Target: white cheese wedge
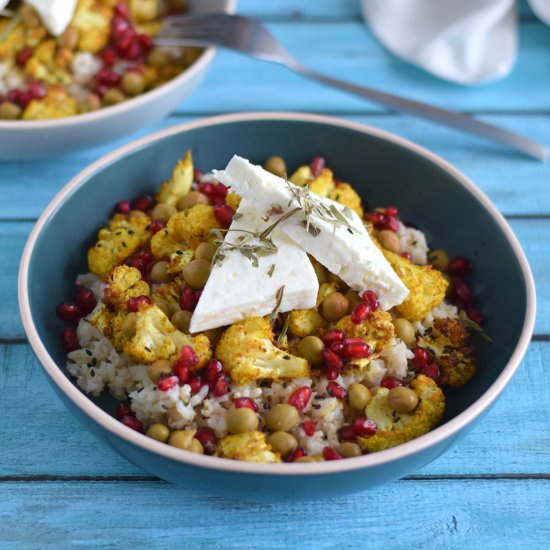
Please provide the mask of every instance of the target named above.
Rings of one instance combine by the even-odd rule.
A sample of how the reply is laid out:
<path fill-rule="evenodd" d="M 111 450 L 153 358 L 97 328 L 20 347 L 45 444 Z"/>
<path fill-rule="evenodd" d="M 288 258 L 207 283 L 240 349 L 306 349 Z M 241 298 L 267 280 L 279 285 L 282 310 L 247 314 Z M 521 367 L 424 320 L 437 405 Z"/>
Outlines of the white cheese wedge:
<path fill-rule="evenodd" d="M 67 28 L 73 17 L 77 4 L 77 0 L 26 0 L 26 3 L 30 5 L 36 10 L 46 27 L 52 35 L 57 36 L 61 35 Z"/>
<path fill-rule="evenodd" d="M 357 214 L 333 201 L 309 192 L 310 198 L 317 203 L 338 209 L 341 215 L 347 218 L 350 227 L 333 222 L 312 212 L 309 218 L 313 230 L 307 231 L 304 223 L 306 218 L 302 209 L 276 226 L 287 235 L 306 252 L 314 257 L 331 272 L 337 275 L 352 288 L 360 292 L 369 289 L 377 293 L 382 309 L 387 310 L 403 302 L 409 291 L 371 239 L 362 221 Z M 277 204 L 286 214 L 300 205 L 292 191 L 297 193 L 302 189 L 274 175 L 238 156 L 234 156 L 224 171 L 214 171 L 215 177 L 247 200 L 262 216 Z M 285 214 L 270 218 L 272 223 Z M 314 229 L 320 231 L 315 236 Z"/>
<path fill-rule="evenodd" d="M 282 232 L 275 230 L 269 236 L 277 249 L 276 253 L 266 255 L 256 254 L 257 268 L 240 250 L 229 250 L 227 245 L 238 244 L 262 245 L 257 238 L 251 236 L 248 232 L 259 234 L 272 223 L 261 220 L 261 215 L 243 198 L 237 211 L 236 217 L 227 233 L 223 246 L 224 259 L 219 263 L 215 263 L 191 320 L 190 332 L 194 333 L 231 324 L 253 316 L 263 316 L 271 313 L 276 305 L 278 292 L 284 285 L 284 290 L 279 308 L 280 313 L 297 309 L 307 309 L 315 307 L 319 285 L 314 269 L 306 253 Z"/>

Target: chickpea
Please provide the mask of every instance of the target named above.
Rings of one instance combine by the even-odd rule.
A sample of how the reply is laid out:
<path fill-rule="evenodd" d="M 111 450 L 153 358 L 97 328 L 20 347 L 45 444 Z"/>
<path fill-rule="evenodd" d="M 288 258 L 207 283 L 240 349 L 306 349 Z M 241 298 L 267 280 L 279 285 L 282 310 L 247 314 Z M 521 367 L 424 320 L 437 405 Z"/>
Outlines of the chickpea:
<path fill-rule="evenodd" d="M 359 293 L 351 289 L 346 292 L 345 296 L 348 300 L 349 304 L 348 313 L 351 313 L 357 304 L 361 302 L 362 301 L 359 295 Z"/>
<path fill-rule="evenodd" d="M 201 442 L 196 438 L 192 438 L 186 450 L 197 454 L 204 454 L 204 448 Z"/>
<path fill-rule="evenodd" d="M 143 75 L 136 71 L 128 71 L 123 75 L 120 83 L 122 91 L 127 95 L 131 97 L 136 96 L 144 92 L 146 88 L 146 83 Z"/>
<path fill-rule="evenodd" d="M 220 339 L 223 333 L 223 327 L 218 327 L 220 328 L 214 328 L 205 331 L 201 333 L 206 336 L 208 339 L 212 348 L 216 346 Z"/>
<path fill-rule="evenodd" d="M 296 439 L 293 435 L 283 431 L 276 431 L 267 437 L 267 442 L 271 447 L 274 452 L 280 453 L 283 457 L 287 455 L 299 445 Z"/>
<path fill-rule="evenodd" d="M 319 338 L 315 336 L 307 336 L 301 340 L 298 345 L 297 350 L 299 356 L 305 359 L 311 364 L 319 364 L 323 359 L 324 342 Z"/>
<path fill-rule="evenodd" d="M 398 413 L 403 414 L 412 414 L 418 403 L 418 395 L 411 389 L 404 386 L 398 386 L 391 389 L 387 395 L 387 402 L 388 406 Z"/>
<path fill-rule="evenodd" d="M 198 452 L 192 450 L 193 446 L 196 450 L 197 449 L 196 445 L 192 441 L 194 438 L 198 442 L 194 436 L 197 430 L 193 429 L 187 430 L 177 430 L 171 433 L 168 442 L 169 445 L 185 450 L 189 450 L 193 452 Z"/>
<path fill-rule="evenodd" d="M 188 334 L 189 332 L 189 328 L 192 316 L 192 312 L 182 310 L 178 310 L 172 314 L 170 320 L 173 325 L 181 332 Z"/>
<path fill-rule="evenodd" d="M 159 261 L 154 264 L 151 270 L 150 275 L 151 281 L 158 284 L 165 283 L 169 282 L 172 278 L 170 274 L 167 271 L 169 265 L 167 261 Z"/>
<path fill-rule="evenodd" d="M 226 416 L 227 429 L 232 434 L 237 434 L 255 431 L 258 426 L 259 422 L 257 415 L 253 410 L 247 407 L 241 407 L 239 408 L 233 408 L 229 410 Z"/>
<path fill-rule="evenodd" d="M 353 409 L 357 411 L 362 411 L 371 400 L 371 394 L 369 390 L 363 384 L 357 383 L 352 383 L 348 389 L 347 399 L 349 406 Z"/>
<path fill-rule="evenodd" d="M 89 93 L 85 98 L 80 105 L 80 109 L 83 113 L 95 111 L 101 109 L 101 100 L 97 94 Z"/>
<path fill-rule="evenodd" d="M 394 231 L 388 230 L 380 230 L 377 236 L 380 243 L 384 248 L 390 251 L 395 253 L 399 253 L 401 249 L 401 245 L 400 240 L 398 236 Z"/>
<path fill-rule="evenodd" d="M 411 323 L 407 319 L 403 318 L 397 318 L 394 322 L 395 331 L 398 338 L 400 338 L 408 347 L 412 347 L 416 341 L 415 329 Z"/>
<path fill-rule="evenodd" d="M 166 223 L 170 218 L 173 215 L 178 211 L 174 206 L 164 203 L 158 203 L 153 209 L 151 215 L 152 219 L 160 221 Z"/>
<path fill-rule="evenodd" d="M 146 213 L 140 210 L 132 210 L 131 212 L 130 210 L 129 217 L 131 218 L 135 218 L 139 217 L 146 218 L 148 217 Z"/>
<path fill-rule="evenodd" d="M 170 431 L 168 427 L 163 424 L 159 423 L 155 423 L 150 426 L 147 431 L 146 435 L 154 439 L 163 443 L 167 441 L 170 435 Z"/>
<path fill-rule="evenodd" d="M 172 364 L 167 360 L 163 359 L 159 359 L 148 366 L 148 375 L 150 379 L 153 383 L 156 383 L 162 374 L 170 374 L 172 370 Z"/>
<path fill-rule="evenodd" d="M 210 274 L 211 263 L 203 259 L 195 259 L 185 265 L 182 269 L 182 274 L 187 284 L 194 289 L 200 289 L 204 287 Z"/>
<path fill-rule="evenodd" d="M 70 50 L 74 50 L 78 44 L 79 38 L 79 32 L 75 28 L 69 27 L 58 37 L 58 45 L 63 48 Z"/>
<path fill-rule="evenodd" d="M 287 175 L 287 167 L 285 162 L 283 158 L 279 156 L 272 156 L 267 159 L 264 164 L 264 169 L 273 174 L 286 179 Z"/>
<path fill-rule="evenodd" d="M 448 254 L 445 250 L 439 249 L 433 249 L 428 255 L 428 262 L 436 269 L 444 273 L 448 273 L 450 262 L 450 258 Z"/>
<path fill-rule="evenodd" d="M 216 246 L 208 242 L 204 242 L 199 244 L 195 250 L 194 254 L 196 259 L 202 259 L 211 262 L 217 250 Z"/>
<path fill-rule="evenodd" d="M 313 462 L 317 462 L 319 460 L 314 456 L 304 456 L 295 460 L 294 462 L 299 463 Z"/>
<path fill-rule="evenodd" d="M 181 198 L 179 200 L 177 204 L 177 209 L 181 211 L 192 206 L 199 204 L 209 204 L 209 200 L 207 196 L 197 191 L 191 191 Z"/>
<path fill-rule="evenodd" d="M 4 101 L 4 102 L 0 104 L 0 120 L 15 120 L 20 118 L 22 114 L 22 109 L 17 104 L 8 101 Z"/>
<path fill-rule="evenodd" d="M 299 421 L 299 416 L 296 408 L 288 404 L 277 404 L 266 413 L 264 417 L 265 423 L 269 430 L 274 431 L 290 431 Z"/>
<path fill-rule="evenodd" d="M 360 456 L 362 455 L 361 448 L 355 443 L 349 442 L 345 442 L 336 447 L 336 452 L 345 458 L 350 458 Z"/>
<path fill-rule="evenodd" d="M 160 68 L 166 65 L 170 62 L 171 58 L 170 53 L 166 50 L 159 48 L 155 48 L 147 55 L 147 63 L 153 67 Z"/>
<path fill-rule="evenodd" d="M 126 317 L 121 326 L 121 330 L 123 334 L 127 339 L 131 339 L 135 335 L 136 331 L 137 317 L 137 313 L 131 311 Z"/>
<path fill-rule="evenodd" d="M 321 304 L 321 314 L 327 321 L 332 322 L 340 320 L 343 316 L 347 314 L 349 307 L 349 301 L 344 295 L 338 292 L 333 292 L 324 298 Z"/>
<path fill-rule="evenodd" d="M 126 96 L 124 94 L 120 89 L 116 88 L 111 88 L 103 95 L 103 101 L 106 106 L 112 106 L 120 103 L 126 100 Z"/>

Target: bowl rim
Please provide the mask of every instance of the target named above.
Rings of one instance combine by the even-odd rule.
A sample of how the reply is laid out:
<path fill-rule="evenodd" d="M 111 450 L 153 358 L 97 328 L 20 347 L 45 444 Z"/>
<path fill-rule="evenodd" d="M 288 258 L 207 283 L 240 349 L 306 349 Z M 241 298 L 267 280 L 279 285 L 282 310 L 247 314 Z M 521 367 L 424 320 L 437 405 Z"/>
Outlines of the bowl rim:
<path fill-rule="evenodd" d="M 203 469 L 254 475 L 294 476 L 344 473 L 360 469 L 367 469 L 394 462 L 424 451 L 455 435 L 489 408 L 504 389 L 518 368 L 530 342 L 535 322 L 536 302 L 534 279 L 525 255 L 514 233 L 502 215 L 483 192 L 468 178 L 456 168 L 434 153 L 404 138 L 368 125 L 327 116 L 294 112 L 257 112 L 253 113 L 237 113 L 205 118 L 173 126 L 127 144 L 104 156 L 84 169 L 60 190 L 45 209 L 33 228 L 23 251 L 18 278 L 18 290 L 20 313 L 28 340 L 41 365 L 56 386 L 87 416 L 107 432 L 144 451 L 160 455 L 165 459 Z M 281 121 L 302 122 L 340 127 L 382 139 L 407 149 L 435 164 L 448 173 L 475 197 L 498 225 L 510 244 L 519 263 L 526 286 L 526 311 L 522 331 L 511 357 L 498 377 L 478 399 L 458 415 L 430 432 L 404 444 L 368 455 L 344 460 L 309 463 L 306 469 L 301 464 L 251 463 L 231 460 L 185 452 L 154 440 L 127 428 L 88 398 L 64 373 L 48 353 L 34 326 L 27 289 L 30 262 L 36 242 L 44 226 L 64 201 L 93 175 L 120 158 L 164 138 L 199 128 L 242 122 Z"/>
<path fill-rule="evenodd" d="M 71 127 L 76 125 L 99 122 L 112 116 L 122 115 L 134 109 L 146 108 L 149 103 L 155 101 L 178 88 L 185 80 L 190 80 L 205 70 L 213 60 L 218 50 L 216 47 L 207 47 L 193 63 L 179 74 L 165 83 L 151 90 L 118 104 L 101 108 L 95 111 L 61 118 L 25 121 L 18 120 L 12 121 L 0 120 L 0 132 L 6 131 L 19 131 L 23 132 L 35 130 L 44 131 L 54 131 L 61 128 Z M 231 14 L 235 12 L 237 0 L 223 0 L 227 3 L 223 12 Z"/>

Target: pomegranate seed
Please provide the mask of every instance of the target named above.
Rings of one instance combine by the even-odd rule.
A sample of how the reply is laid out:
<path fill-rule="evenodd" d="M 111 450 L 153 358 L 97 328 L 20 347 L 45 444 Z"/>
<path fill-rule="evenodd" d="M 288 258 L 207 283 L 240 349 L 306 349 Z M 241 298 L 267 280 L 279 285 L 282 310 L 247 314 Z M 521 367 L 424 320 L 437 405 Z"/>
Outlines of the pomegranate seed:
<path fill-rule="evenodd" d="M 116 408 L 115 412 L 115 416 L 117 420 L 121 421 L 123 417 L 128 416 L 133 417 L 131 416 L 135 416 L 135 414 L 131 407 L 132 406 L 128 403 L 119 403 Z"/>
<path fill-rule="evenodd" d="M 354 441 L 356 438 L 356 434 L 354 429 L 352 425 L 346 425 L 348 426 L 343 426 L 339 431 L 339 437 L 340 441 Z"/>
<path fill-rule="evenodd" d="M 371 349 L 369 345 L 361 338 L 350 338 L 343 341 L 343 354 L 345 358 L 352 359 L 357 359 L 369 357 L 371 353 Z"/>
<path fill-rule="evenodd" d="M 455 275 L 459 275 L 463 276 L 466 275 L 472 271 L 472 265 L 470 261 L 466 258 L 462 256 L 460 256 L 451 261 L 449 266 L 449 270 L 451 274 Z"/>
<path fill-rule="evenodd" d="M 440 369 L 438 363 L 433 362 L 419 369 L 420 373 L 433 379 L 438 383 L 441 375 Z"/>
<path fill-rule="evenodd" d="M 206 455 L 211 455 L 215 452 L 218 442 L 218 440 L 214 433 L 209 427 L 203 427 L 198 429 L 194 437 L 199 440 L 203 446 Z"/>
<path fill-rule="evenodd" d="M 148 210 L 152 207 L 153 203 L 153 198 L 150 196 L 144 196 L 139 198 L 134 201 L 133 208 L 136 210 L 144 211 L 144 212 Z"/>
<path fill-rule="evenodd" d="M 94 309 L 96 305 L 96 301 L 94 296 L 91 290 L 83 286 L 79 286 L 77 290 L 76 299 L 76 303 L 78 307 L 81 311 L 83 315 L 87 315 L 89 313 Z"/>
<path fill-rule="evenodd" d="M 138 257 L 140 259 L 147 262 L 150 262 L 155 260 L 155 256 L 149 251 L 145 250 L 143 250 L 139 252 Z"/>
<path fill-rule="evenodd" d="M 342 342 L 344 339 L 344 333 L 340 330 L 334 329 L 326 332 L 322 337 L 323 342 L 328 346 L 330 346 L 335 342 Z"/>
<path fill-rule="evenodd" d="M 116 54 L 113 48 L 109 47 L 107 47 L 102 51 L 101 56 L 102 60 L 105 65 L 110 67 L 111 66 L 116 62 Z"/>
<path fill-rule="evenodd" d="M 151 262 L 147 262 L 139 258 L 136 258 L 129 261 L 128 265 L 135 268 L 139 270 L 144 278 L 148 275 L 152 267 L 152 263 Z"/>
<path fill-rule="evenodd" d="M 30 59 L 32 56 L 34 51 L 33 48 L 29 47 L 23 47 L 16 55 L 16 62 L 19 66 L 24 67 Z"/>
<path fill-rule="evenodd" d="M 469 318 L 473 321 L 479 325 L 481 325 L 484 323 L 485 319 L 482 313 L 478 310 L 474 308 L 467 308 L 466 312 Z"/>
<path fill-rule="evenodd" d="M 339 384 L 331 380 L 327 385 L 327 394 L 332 397 L 334 397 L 341 400 L 345 400 L 347 396 L 347 392 L 345 388 L 344 388 Z"/>
<path fill-rule="evenodd" d="M 144 429 L 142 423 L 136 418 L 132 416 L 126 416 L 121 419 L 121 423 L 130 428 L 140 433 L 144 433 Z"/>
<path fill-rule="evenodd" d="M 189 367 L 179 358 L 174 364 L 172 368 L 172 372 L 178 378 L 180 387 L 181 386 L 188 382 L 187 381 L 189 376 Z"/>
<path fill-rule="evenodd" d="M 338 369 L 332 368 L 326 368 L 324 372 L 325 372 L 325 377 L 329 380 L 336 380 L 338 377 L 340 372 Z"/>
<path fill-rule="evenodd" d="M 402 257 L 410 261 L 412 261 L 412 255 L 408 252 L 403 252 L 399 255 Z"/>
<path fill-rule="evenodd" d="M 115 5 L 115 13 L 121 17 L 125 19 L 129 19 L 130 17 L 130 11 L 129 6 L 125 3 L 122 2 Z"/>
<path fill-rule="evenodd" d="M 399 212 L 397 208 L 393 206 L 390 206 L 386 208 L 384 213 L 388 216 L 394 217 L 398 215 Z"/>
<path fill-rule="evenodd" d="M 155 234 L 166 226 L 165 223 L 162 222 L 158 220 L 154 220 L 150 223 L 149 228 L 153 234 Z"/>
<path fill-rule="evenodd" d="M 77 335 L 76 329 L 73 327 L 65 327 L 62 333 L 61 338 L 63 349 L 68 353 L 80 348 L 80 346 Z"/>
<path fill-rule="evenodd" d="M 142 50 L 146 52 L 152 49 L 154 45 L 153 41 L 149 35 L 145 34 L 138 34 L 137 39 L 139 46 L 141 46 Z"/>
<path fill-rule="evenodd" d="M 324 360 L 328 369 L 336 370 L 340 370 L 343 366 L 343 362 L 341 358 L 332 350 L 326 347 L 323 351 Z"/>
<path fill-rule="evenodd" d="M 160 376 L 157 382 L 157 388 L 162 391 L 168 391 L 178 385 L 178 378 L 175 376 L 169 374 Z"/>
<path fill-rule="evenodd" d="M 387 216 L 385 222 L 381 228 L 382 229 L 390 230 L 396 232 L 398 231 L 399 227 L 399 222 L 396 218 L 391 216 Z"/>
<path fill-rule="evenodd" d="M 225 197 L 222 197 L 214 195 L 210 197 L 211 204 L 214 206 L 223 206 L 225 203 Z"/>
<path fill-rule="evenodd" d="M 227 228 L 230 226 L 233 220 L 233 216 L 236 212 L 229 206 L 225 204 L 221 205 L 214 205 L 214 215 L 219 224 L 223 226 L 221 227 Z"/>
<path fill-rule="evenodd" d="M 385 214 L 382 213 L 375 210 L 372 211 L 367 213 L 367 218 L 377 227 L 385 223 L 386 222 L 386 218 Z"/>
<path fill-rule="evenodd" d="M 101 98 L 106 94 L 109 89 L 108 86 L 102 84 L 98 84 L 94 89 L 94 93 L 100 97 Z"/>
<path fill-rule="evenodd" d="M 325 166 L 325 158 L 321 156 L 315 156 L 312 160 L 310 164 L 311 171 L 314 176 L 318 176 Z"/>
<path fill-rule="evenodd" d="M 459 299 L 462 304 L 467 304 L 471 302 L 472 294 L 470 288 L 464 281 L 455 283 L 453 280 L 453 292 L 455 296 Z M 457 278 L 452 278 L 455 279 Z"/>
<path fill-rule="evenodd" d="M 389 389 L 400 386 L 403 386 L 403 382 L 397 378 L 393 376 L 387 376 L 380 382 L 380 386 Z"/>
<path fill-rule="evenodd" d="M 419 368 L 424 366 L 430 362 L 431 358 L 431 354 L 427 349 L 420 347 L 416 347 L 412 350 L 415 358 L 413 360 L 416 367 Z"/>
<path fill-rule="evenodd" d="M 151 302 L 150 298 L 144 295 L 139 296 L 134 298 L 130 298 L 127 303 L 127 309 L 131 312 L 137 312 L 143 304 L 151 304 Z"/>
<path fill-rule="evenodd" d="M 7 100 L 14 103 L 18 104 L 22 109 L 26 108 L 32 99 L 31 95 L 28 93 L 18 89 L 8 91 Z"/>
<path fill-rule="evenodd" d="M 334 342 L 329 346 L 332 351 L 339 355 L 342 355 L 344 347 L 344 343 L 341 341 L 336 341 L 338 342 Z"/>
<path fill-rule="evenodd" d="M 305 454 L 304 450 L 300 447 L 296 447 L 289 455 L 286 460 L 288 462 L 293 462 L 305 456 Z"/>
<path fill-rule="evenodd" d="M 102 68 L 97 72 L 96 77 L 97 82 L 106 86 L 111 87 L 116 86 L 119 82 L 121 78 L 119 74 L 115 72 L 108 69 Z"/>
<path fill-rule="evenodd" d="M 377 430 L 377 427 L 375 422 L 365 417 L 359 417 L 354 419 L 351 425 L 353 429 L 356 436 L 371 436 L 375 434 Z"/>
<path fill-rule="evenodd" d="M 368 317 L 371 312 L 371 308 L 368 304 L 364 302 L 359 302 L 354 308 L 351 314 L 351 319 L 353 324 L 359 324 L 365 321 Z"/>
<path fill-rule="evenodd" d="M 111 30 L 112 38 L 117 44 L 124 35 L 125 32 L 130 29 L 130 24 L 124 17 L 116 16 L 111 20 Z"/>
<path fill-rule="evenodd" d="M 366 291 L 362 293 L 361 298 L 363 302 L 367 303 L 370 307 L 372 311 L 376 311 L 379 307 L 379 300 L 377 295 L 374 291 L 370 290 L 366 290 Z"/>
<path fill-rule="evenodd" d="M 56 311 L 59 318 L 65 321 L 74 322 L 78 321 L 82 316 L 82 312 L 79 307 L 75 303 L 69 302 L 62 302 L 56 306 Z"/>
<path fill-rule="evenodd" d="M 211 359 L 206 366 L 204 373 L 204 377 L 207 382 L 212 382 L 218 379 L 219 375 L 223 372 L 223 365 L 219 360 L 215 359 Z M 198 357 L 197 360 L 198 363 Z"/>
<path fill-rule="evenodd" d="M 249 397 L 239 397 L 234 400 L 234 407 L 237 408 L 248 408 L 254 411 L 254 412 L 258 412 L 258 406 L 255 402 L 254 400 Z"/>
<path fill-rule="evenodd" d="M 287 401 L 288 404 L 294 406 L 298 411 L 302 411 L 307 406 L 312 395 L 312 389 L 307 386 L 301 386 L 292 392 Z"/>
<path fill-rule="evenodd" d="M 322 452 L 323 456 L 326 461 L 338 460 L 343 459 L 343 457 L 335 451 L 329 447 L 324 447 Z"/>
<path fill-rule="evenodd" d="M 213 391 L 214 396 L 219 397 L 229 392 L 229 383 L 223 374 L 221 378 L 220 376 L 213 384 L 212 393 Z"/>
<path fill-rule="evenodd" d="M 218 183 L 214 188 L 214 195 L 217 197 L 224 198 L 227 196 L 229 189 L 228 187 L 221 183 Z"/>
<path fill-rule="evenodd" d="M 199 183 L 201 182 L 203 176 L 202 172 L 198 169 L 194 169 L 194 178 L 193 176 L 194 182 Z"/>
<path fill-rule="evenodd" d="M 309 437 L 313 436 L 315 432 L 316 427 L 316 423 L 315 422 L 310 420 L 307 420 L 302 423 L 302 427 L 304 431 L 305 434 Z"/>
<path fill-rule="evenodd" d="M 195 308 L 198 302 L 197 294 L 192 289 L 188 288 L 183 288 L 180 295 L 180 309 L 187 311 L 194 311 Z"/>
<path fill-rule="evenodd" d="M 199 189 L 198 187 L 199 192 L 200 192 L 208 197 L 215 195 L 215 184 L 214 184 L 210 182 L 204 182 L 199 184 Z"/>
<path fill-rule="evenodd" d="M 188 380 L 187 383 L 190 386 L 191 390 L 191 394 L 194 395 L 199 392 L 203 385 L 207 385 L 202 381 L 202 379 L 200 375 L 196 375 Z"/>
<path fill-rule="evenodd" d="M 46 96 L 46 87 L 42 83 L 34 81 L 27 82 L 27 88 L 29 93 L 33 99 L 40 99 Z"/>

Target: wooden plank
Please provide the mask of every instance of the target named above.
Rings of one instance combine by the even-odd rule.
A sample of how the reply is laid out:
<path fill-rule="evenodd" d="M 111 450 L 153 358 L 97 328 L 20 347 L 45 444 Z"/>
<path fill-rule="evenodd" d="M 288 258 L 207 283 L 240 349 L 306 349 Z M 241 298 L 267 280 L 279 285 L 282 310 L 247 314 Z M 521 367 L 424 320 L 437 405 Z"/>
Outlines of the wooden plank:
<path fill-rule="evenodd" d="M 148 474 L 129 463 L 99 442 L 78 424 L 57 398 L 47 382 L 41 369 L 27 345 L 0 346 L 0 391 L 2 395 L 2 444 L 0 448 L 0 476 L 22 476 L 47 474 L 53 476 L 131 476 Z M 547 401 L 548 385 L 540 382 L 547 379 L 546 367 L 550 362 L 550 342 L 533 342 L 517 374 L 489 414 L 456 447 L 417 473 L 424 476 L 437 475 L 451 475 L 550 474 L 550 409 L 542 405 Z"/>
<path fill-rule="evenodd" d="M 550 214 L 550 163 L 543 164 L 507 151 L 485 141 L 411 117 L 395 115 L 364 115 L 344 117 L 392 132 L 418 143 L 440 155 L 466 173 L 495 203 L 504 214 L 521 215 Z M 0 219 L 35 219 L 59 189 L 88 164 L 122 144 L 160 129 L 191 120 L 193 117 L 172 116 L 149 128 L 115 143 L 55 160 L 27 162 L 5 162 L 0 164 L 0 179 L 4 199 L 0 204 Z M 550 130 L 549 117 L 545 115 L 494 115 L 482 117 L 487 121 L 527 135 L 544 143 L 550 144 Z"/>
<path fill-rule="evenodd" d="M 550 533 L 548 510 L 550 482 L 499 480 L 495 481 L 435 481 L 425 482 L 403 481 L 365 493 L 330 499 L 330 514 L 326 501 L 275 503 L 250 504 L 182 490 L 164 483 L 7 483 L 0 486 L 0 516 L 3 520 L 0 541 L 5 549 L 29 547 L 52 548 L 83 546 L 127 548 L 214 548 L 233 549 L 257 547 L 279 549 L 296 547 L 298 539 L 300 548 L 362 548 L 368 540 L 368 548 L 424 548 L 447 550 L 459 548 L 479 548 L 499 550 L 503 547 L 517 549 L 546 547 Z"/>

